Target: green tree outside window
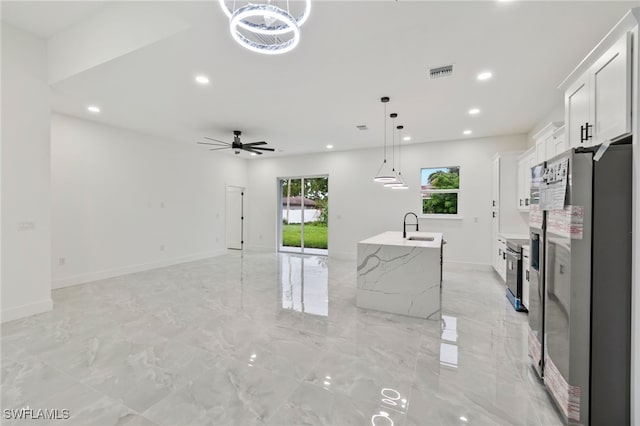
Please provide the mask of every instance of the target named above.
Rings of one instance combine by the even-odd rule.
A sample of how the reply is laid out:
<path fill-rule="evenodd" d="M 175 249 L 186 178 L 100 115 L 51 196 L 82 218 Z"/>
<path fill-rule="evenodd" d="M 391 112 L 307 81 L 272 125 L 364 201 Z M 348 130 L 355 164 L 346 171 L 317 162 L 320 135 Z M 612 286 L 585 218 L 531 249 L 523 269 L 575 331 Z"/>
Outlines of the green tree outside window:
<path fill-rule="evenodd" d="M 422 214 L 433 214 L 458 215 L 459 176 L 460 167 L 439 167 L 437 168 L 425 168 L 421 170 L 421 182 Z"/>

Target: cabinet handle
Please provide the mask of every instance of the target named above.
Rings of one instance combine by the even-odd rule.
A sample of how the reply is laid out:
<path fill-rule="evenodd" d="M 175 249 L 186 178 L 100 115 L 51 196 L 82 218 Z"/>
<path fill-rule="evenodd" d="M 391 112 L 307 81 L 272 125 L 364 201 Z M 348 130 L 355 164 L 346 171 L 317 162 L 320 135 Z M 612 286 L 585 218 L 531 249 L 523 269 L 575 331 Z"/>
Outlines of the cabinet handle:
<path fill-rule="evenodd" d="M 499 256 L 502 256 L 502 251 L 503 250 L 499 249 L 498 248 Z"/>
<path fill-rule="evenodd" d="M 529 206 L 530 202 L 529 198 L 526 198 L 525 201 L 525 206 Z"/>
<path fill-rule="evenodd" d="M 585 141 L 586 141 L 592 138 L 592 135 L 589 135 L 589 129 L 593 127 L 593 125 L 592 125 L 587 122 L 585 126 Z"/>
<path fill-rule="evenodd" d="M 583 143 L 585 141 L 584 132 L 585 128 L 584 126 L 580 126 L 580 132 L 581 130 L 580 137 L 580 143 Z"/>
<path fill-rule="evenodd" d="M 521 199 L 519 199 L 519 206 L 523 206 L 523 200 Z"/>
<path fill-rule="evenodd" d="M 492 206 L 495 207 L 496 206 L 496 202 L 494 199 L 492 202 Z"/>
<path fill-rule="evenodd" d="M 496 212 L 492 212 L 492 217 L 495 218 L 496 216 Z"/>
<path fill-rule="evenodd" d="M 526 272 L 526 280 L 529 281 L 529 270 L 524 271 Z"/>
<path fill-rule="evenodd" d="M 506 252 L 503 252 L 503 260 L 506 260 Z"/>

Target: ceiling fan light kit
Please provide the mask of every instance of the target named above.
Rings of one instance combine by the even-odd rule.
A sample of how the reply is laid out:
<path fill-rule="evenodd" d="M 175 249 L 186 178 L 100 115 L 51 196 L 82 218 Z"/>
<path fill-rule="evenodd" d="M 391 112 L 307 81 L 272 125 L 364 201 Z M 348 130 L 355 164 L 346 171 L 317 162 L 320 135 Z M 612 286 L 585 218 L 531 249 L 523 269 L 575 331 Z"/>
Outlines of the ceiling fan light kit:
<path fill-rule="evenodd" d="M 302 14 L 296 18 L 291 13 L 289 7 L 289 1 L 283 2 L 287 6 L 283 8 L 275 5 L 276 2 L 260 3 L 249 3 L 236 8 L 236 1 L 230 2 L 233 8 L 227 6 L 228 0 L 218 0 L 225 15 L 229 18 L 230 30 L 232 36 L 237 43 L 251 51 L 263 54 L 281 54 L 291 51 L 300 43 L 300 26 L 305 23 L 308 18 L 311 7 L 311 0 L 305 0 Z"/>

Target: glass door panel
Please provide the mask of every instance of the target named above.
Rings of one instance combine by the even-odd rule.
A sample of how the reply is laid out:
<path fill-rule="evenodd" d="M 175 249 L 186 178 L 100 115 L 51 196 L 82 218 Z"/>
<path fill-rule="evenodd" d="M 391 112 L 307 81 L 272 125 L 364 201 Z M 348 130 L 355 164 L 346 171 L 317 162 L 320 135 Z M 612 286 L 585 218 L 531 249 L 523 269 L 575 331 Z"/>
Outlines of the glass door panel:
<path fill-rule="evenodd" d="M 281 186 L 282 213 L 281 234 L 281 251 L 302 252 L 302 238 L 304 213 L 302 201 L 302 178 L 284 178 L 280 180 Z"/>
<path fill-rule="evenodd" d="M 300 253 L 328 255 L 328 177 L 279 178 L 280 192 L 280 251 Z"/>
<path fill-rule="evenodd" d="M 303 243 L 305 253 L 322 254 L 327 254 L 328 244 L 328 177 L 311 177 L 303 179 L 304 199 L 304 222 Z"/>

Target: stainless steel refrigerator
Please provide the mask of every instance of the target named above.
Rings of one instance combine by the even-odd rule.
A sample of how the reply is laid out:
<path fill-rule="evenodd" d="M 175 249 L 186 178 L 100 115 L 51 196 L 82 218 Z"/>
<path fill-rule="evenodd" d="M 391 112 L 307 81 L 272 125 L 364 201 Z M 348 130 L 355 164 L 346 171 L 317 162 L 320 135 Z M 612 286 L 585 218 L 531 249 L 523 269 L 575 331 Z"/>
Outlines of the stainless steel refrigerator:
<path fill-rule="evenodd" d="M 567 423 L 589 425 L 617 425 L 630 424 L 630 375 L 631 295 L 632 151 L 631 144 L 611 145 L 598 161 L 594 161 L 594 150 L 573 150 L 547 161 L 542 177 L 539 206 L 544 212 L 543 286 L 546 297 L 542 297 L 543 309 L 543 367 L 544 383 Z"/>
<path fill-rule="evenodd" d="M 544 272 L 545 264 L 546 214 L 540 205 L 540 186 L 546 162 L 532 167 L 531 172 L 531 182 L 529 223 L 530 231 L 530 270 L 529 275 L 530 281 L 528 315 L 528 352 L 532 365 L 541 379 L 544 374 L 544 336 L 545 314 L 545 276 Z"/>

